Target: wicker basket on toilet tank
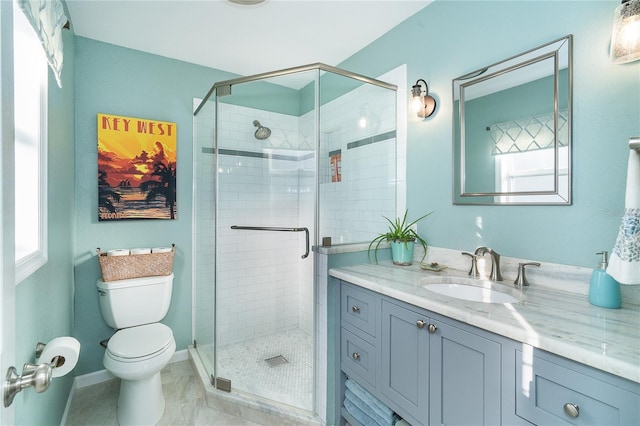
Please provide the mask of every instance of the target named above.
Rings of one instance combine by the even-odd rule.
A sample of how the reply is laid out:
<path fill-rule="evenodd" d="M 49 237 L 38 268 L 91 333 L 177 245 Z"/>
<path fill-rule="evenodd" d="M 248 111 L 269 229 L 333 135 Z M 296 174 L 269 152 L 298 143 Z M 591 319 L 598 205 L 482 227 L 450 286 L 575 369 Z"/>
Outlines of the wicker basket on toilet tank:
<path fill-rule="evenodd" d="M 175 244 L 172 244 L 171 250 L 167 252 L 143 254 L 131 254 L 123 256 L 108 256 L 106 252 L 102 252 L 99 247 L 97 250 L 99 262 L 101 268 L 103 280 L 105 282 L 136 278 L 155 276 L 167 276 L 171 274 L 172 270 L 175 251 Z"/>

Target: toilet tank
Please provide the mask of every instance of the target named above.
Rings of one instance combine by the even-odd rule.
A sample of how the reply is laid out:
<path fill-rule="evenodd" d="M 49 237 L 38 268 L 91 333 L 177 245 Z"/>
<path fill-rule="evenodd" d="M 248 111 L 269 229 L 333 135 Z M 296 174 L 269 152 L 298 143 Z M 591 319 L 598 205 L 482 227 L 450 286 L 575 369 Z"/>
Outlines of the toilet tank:
<path fill-rule="evenodd" d="M 167 314 L 171 299 L 174 274 L 166 276 L 157 276 L 105 282 L 98 280 L 96 284 L 98 289 L 99 303 L 103 318 L 110 327 L 117 329 L 158 322 Z"/>

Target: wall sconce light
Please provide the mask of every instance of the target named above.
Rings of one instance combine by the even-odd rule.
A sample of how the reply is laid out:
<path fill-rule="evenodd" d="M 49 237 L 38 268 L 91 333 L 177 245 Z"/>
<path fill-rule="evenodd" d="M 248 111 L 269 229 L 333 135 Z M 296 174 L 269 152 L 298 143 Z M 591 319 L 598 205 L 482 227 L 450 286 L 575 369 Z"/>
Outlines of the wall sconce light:
<path fill-rule="evenodd" d="M 640 59 L 640 0 L 622 0 L 621 4 L 615 9 L 610 50 L 610 61 L 616 64 L 620 64 L 634 61 Z"/>
<path fill-rule="evenodd" d="M 436 101 L 433 97 L 428 94 L 428 87 L 426 81 L 422 79 L 418 79 L 416 84 L 412 86 L 412 90 L 411 90 L 413 98 L 412 105 L 413 109 L 419 118 L 425 118 L 431 116 L 435 110 L 436 106 Z M 424 96 L 420 82 L 424 83 L 425 88 L 424 91 Z"/>

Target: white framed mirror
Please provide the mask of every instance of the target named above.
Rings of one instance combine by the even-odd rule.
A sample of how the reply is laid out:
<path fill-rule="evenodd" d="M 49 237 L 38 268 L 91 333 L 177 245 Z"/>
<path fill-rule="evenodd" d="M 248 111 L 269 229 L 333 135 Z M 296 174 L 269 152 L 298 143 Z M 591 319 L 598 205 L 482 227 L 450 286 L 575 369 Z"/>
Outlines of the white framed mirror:
<path fill-rule="evenodd" d="M 453 203 L 481 205 L 571 205 L 571 200 L 572 36 L 569 35 L 495 64 L 473 71 L 453 80 Z"/>

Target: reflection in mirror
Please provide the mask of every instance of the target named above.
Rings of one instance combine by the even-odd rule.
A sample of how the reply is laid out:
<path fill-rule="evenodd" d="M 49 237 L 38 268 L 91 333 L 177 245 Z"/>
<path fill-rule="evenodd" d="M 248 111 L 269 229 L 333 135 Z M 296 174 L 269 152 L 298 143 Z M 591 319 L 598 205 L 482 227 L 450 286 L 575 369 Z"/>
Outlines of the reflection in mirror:
<path fill-rule="evenodd" d="M 453 80 L 453 102 L 454 204 L 571 204 L 571 153 L 572 35 L 560 39 L 501 62 L 464 75 Z"/>

